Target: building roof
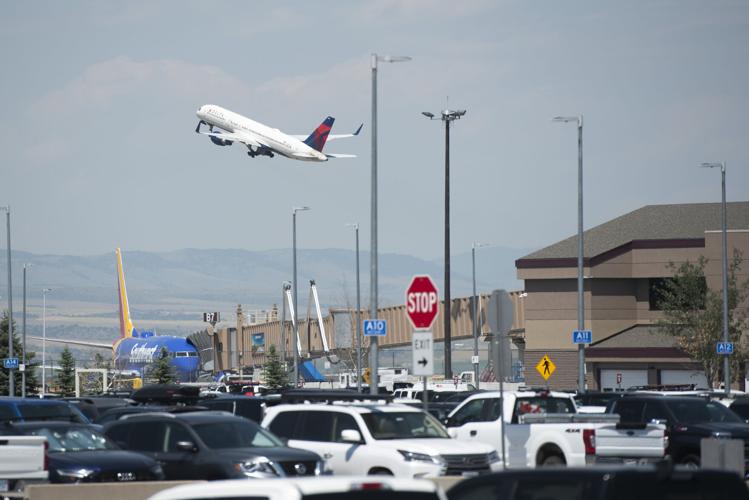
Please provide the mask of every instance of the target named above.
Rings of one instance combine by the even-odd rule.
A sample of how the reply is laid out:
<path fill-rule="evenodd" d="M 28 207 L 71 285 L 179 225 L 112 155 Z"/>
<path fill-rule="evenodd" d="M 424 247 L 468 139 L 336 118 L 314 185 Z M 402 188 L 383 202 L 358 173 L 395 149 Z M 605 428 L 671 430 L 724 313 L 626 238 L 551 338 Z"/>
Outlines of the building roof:
<path fill-rule="evenodd" d="M 584 232 L 584 257 L 589 259 L 635 241 L 669 241 L 682 240 L 684 246 L 693 246 L 697 239 L 702 247 L 705 231 L 721 229 L 721 203 L 716 203 L 692 204 L 648 205 L 599 225 Z M 577 255 L 577 234 L 523 257 L 516 262 L 517 267 L 523 267 L 524 262 L 540 259 L 575 259 Z M 729 202 L 727 206 L 727 224 L 729 230 L 749 230 L 749 202 Z"/>

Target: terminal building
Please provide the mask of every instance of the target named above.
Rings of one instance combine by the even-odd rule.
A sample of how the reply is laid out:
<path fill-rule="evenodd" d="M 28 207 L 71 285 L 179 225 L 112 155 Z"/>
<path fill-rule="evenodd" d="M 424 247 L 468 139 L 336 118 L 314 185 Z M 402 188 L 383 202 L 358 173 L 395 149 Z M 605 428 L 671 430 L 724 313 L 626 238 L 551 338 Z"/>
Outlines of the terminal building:
<path fill-rule="evenodd" d="M 593 343 L 585 348 L 587 388 L 609 390 L 648 385 L 691 384 L 708 387 L 700 365 L 679 349 L 675 338 L 662 333 L 655 323 L 664 317 L 653 297 L 664 280 L 674 276 L 669 263 L 696 262 L 701 255 L 708 259 L 705 270 L 707 287 L 720 292 L 722 285 L 721 203 L 646 206 L 584 231 L 584 274 L 585 328 L 592 331 Z M 517 277 L 524 281 L 524 290 L 510 292 L 515 318 L 505 346 L 505 380 L 557 389 L 576 389 L 579 357 L 571 335 L 577 328 L 577 236 L 572 236 L 516 260 Z M 283 328 L 276 307 L 261 322 L 249 322 L 239 308 L 236 327 L 220 329 L 213 338 L 216 370 L 261 368 L 269 345 L 274 345 L 290 359 L 292 332 L 290 317 Z M 342 370 L 350 370 L 354 366 L 355 330 L 354 310 L 332 308 L 322 321 L 330 349 L 341 361 L 332 364 L 323 349 L 320 327 L 316 319 L 301 320 L 299 327 L 303 358 L 313 363 L 317 372 L 329 380 Z M 380 308 L 378 316 L 388 321 L 388 335 L 379 341 L 381 367 L 411 367 L 411 328 L 402 305 Z M 454 374 L 472 370 L 473 339 L 472 297 L 453 299 L 450 310 L 452 329 L 452 362 Z M 735 248 L 749 260 L 749 202 L 727 203 L 728 243 L 729 261 Z M 487 319 L 488 295 L 481 295 L 478 304 L 480 371 L 490 381 L 493 375 L 490 328 Z M 443 325 L 444 303 L 434 326 L 435 352 L 435 373 L 443 373 Z M 535 368 L 546 354 L 557 368 L 546 383 Z M 749 264 L 746 260 L 739 273 L 739 283 L 749 280 Z M 369 319 L 368 311 L 362 311 L 361 319 Z M 369 343 L 364 338 L 362 343 L 365 354 Z"/>
<path fill-rule="evenodd" d="M 654 296 L 663 280 L 674 276 L 668 263 L 696 262 L 701 255 L 708 259 L 705 270 L 707 286 L 714 291 L 722 290 L 721 203 L 646 206 L 595 227 L 584 232 L 584 281 L 585 327 L 592 331 L 593 342 L 586 350 L 586 383 L 589 388 L 609 390 L 644 385 L 695 384 L 700 387 L 708 387 L 702 368 L 678 348 L 675 338 L 662 333 L 655 323 L 663 317 Z M 528 386 L 544 385 L 544 381 L 533 367 L 543 355 L 548 355 L 557 367 L 549 382 L 549 387 L 570 389 L 577 386 L 578 360 L 577 348 L 572 342 L 572 332 L 577 329 L 577 235 L 545 247 L 516 261 L 517 276 L 524 281 L 524 341 L 525 381 Z M 749 202 L 727 203 L 728 250 L 729 262 L 735 248 L 742 253 L 745 260 L 739 275 L 739 284 L 749 278 L 749 212 Z"/>

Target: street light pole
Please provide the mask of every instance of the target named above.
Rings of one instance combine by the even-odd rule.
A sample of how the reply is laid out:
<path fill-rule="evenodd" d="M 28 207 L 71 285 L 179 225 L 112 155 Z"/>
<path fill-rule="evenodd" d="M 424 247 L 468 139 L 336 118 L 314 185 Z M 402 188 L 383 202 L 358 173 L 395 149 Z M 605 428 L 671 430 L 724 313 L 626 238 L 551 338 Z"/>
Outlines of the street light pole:
<path fill-rule="evenodd" d="M 444 355 L 445 359 L 444 366 L 446 379 L 452 379 L 451 356 L 451 298 L 450 275 L 450 192 L 449 188 L 450 184 L 449 176 L 450 166 L 450 122 L 460 118 L 467 112 L 463 110 L 452 111 L 447 109 L 442 111 L 439 118 L 429 112 L 422 112 L 422 114 L 431 120 L 437 119 L 442 120 L 445 124 L 445 199 L 444 203 L 445 207 L 444 224 L 444 312 L 443 316 L 444 334 Z"/>
<path fill-rule="evenodd" d="M 578 291 L 578 330 L 583 331 L 585 326 L 584 309 L 584 252 L 583 229 L 583 115 L 573 117 L 565 117 L 559 116 L 552 119 L 552 121 L 565 123 L 576 122 L 578 130 L 578 233 L 577 237 L 578 243 L 578 277 L 577 281 Z M 582 393 L 585 392 L 585 355 L 584 344 L 578 344 L 578 392 Z"/>
<path fill-rule="evenodd" d="M 723 343 L 729 343 L 728 320 L 728 267 L 727 244 L 727 227 L 726 186 L 725 182 L 726 168 L 725 161 L 718 163 L 703 163 L 701 166 L 705 168 L 720 168 L 721 174 L 721 187 L 722 191 L 721 212 L 722 238 L 722 295 L 723 307 L 722 309 Z M 730 382 L 730 367 L 729 356 L 727 353 L 724 357 L 724 383 L 726 396 L 729 396 L 731 391 Z"/>
<path fill-rule="evenodd" d="M 352 224 L 347 224 L 347 226 L 354 228 L 355 234 L 356 262 L 356 330 L 356 376 L 357 392 L 361 392 L 361 346 L 361 314 L 360 291 L 360 273 L 359 250 L 359 226 L 357 222 Z"/>
<path fill-rule="evenodd" d="M 43 398 L 46 391 L 46 295 L 53 290 L 49 288 L 45 288 L 42 290 L 43 294 L 43 340 L 42 344 L 43 348 L 42 359 L 42 389 L 40 395 L 41 398 Z"/>
<path fill-rule="evenodd" d="M 7 275 L 8 283 L 7 282 L 8 291 L 8 357 L 13 358 L 13 320 L 12 297 L 12 283 L 11 260 L 11 243 L 10 220 L 10 205 L 1 208 L 6 211 L 7 244 Z M 8 377 L 8 392 L 11 397 L 15 395 L 14 378 L 14 370 L 9 368 Z"/>
<path fill-rule="evenodd" d="M 293 356 L 294 364 L 293 368 L 294 384 L 295 388 L 298 384 L 298 366 L 299 362 L 298 341 L 299 336 L 298 319 L 297 285 L 297 267 L 296 222 L 296 213 L 299 211 L 305 211 L 310 210 L 310 207 L 304 206 L 300 207 L 292 207 L 293 231 L 293 279 L 292 283 L 293 289 L 293 300 L 294 338 L 292 344 Z"/>
<path fill-rule="evenodd" d="M 411 61 L 411 56 L 401 56 L 379 55 L 374 52 L 371 56 L 371 80 L 372 84 L 371 109 L 372 116 L 371 135 L 371 208 L 370 271 L 370 319 L 377 319 L 378 313 L 378 234 L 377 215 L 378 211 L 377 172 L 377 62 L 386 62 L 390 63 Z M 378 337 L 373 335 L 370 339 L 370 394 L 378 394 Z"/>
<path fill-rule="evenodd" d="M 23 295 L 22 328 L 22 356 L 21 363 L 25 367 L 21 373 L 21 397 L 26 397 L 26 320 L 26 307 L 27 277 L 27 270 L 32 264 L 24 264 L 23 269 Z"/>
<path fill-rule="evenodd" d="M 476 263 L 475 259 L 476 249 L 489 245 L 473 242 L 472 247 L 472 265 L 473 305 L 472 309 L 473 345 L 473 356 L 478 359 L 478 344 L 479 330 L 481 323 L 478 317 L 477 307 L 476 276 Z M 474 369 L 474 384 L 477 390 L 479 389 L 479 363 L 473 363 Z"/>

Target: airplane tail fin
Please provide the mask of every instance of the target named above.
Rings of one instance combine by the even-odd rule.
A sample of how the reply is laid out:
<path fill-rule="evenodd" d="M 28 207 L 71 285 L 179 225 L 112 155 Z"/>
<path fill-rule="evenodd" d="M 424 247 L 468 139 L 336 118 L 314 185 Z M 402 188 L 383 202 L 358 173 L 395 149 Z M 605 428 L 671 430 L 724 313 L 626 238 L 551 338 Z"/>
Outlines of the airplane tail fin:
<path fill-rule="evenodd" d="M 335 119 L 329 115 L 310 135 L 304 142 L 304 143 L 318 151 L 322 151 L 333 125 Z"/>
<path fill-rule="evenodd" d="M 120 332 L 122 338 L 132 337 L 133 335 L 134 327 L 131 321 L 127 294 L 123 268 L 120 248 L 116 248 L 117 266 L 117 276 L 118 286 L 119 308 Z"/>

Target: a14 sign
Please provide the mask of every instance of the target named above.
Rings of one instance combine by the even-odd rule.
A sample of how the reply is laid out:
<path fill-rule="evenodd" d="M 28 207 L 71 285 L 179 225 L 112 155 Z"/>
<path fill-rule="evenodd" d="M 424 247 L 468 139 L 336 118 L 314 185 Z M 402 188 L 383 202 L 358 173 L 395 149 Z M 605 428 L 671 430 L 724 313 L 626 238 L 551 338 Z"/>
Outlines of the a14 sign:
<path fill-rule="evenodd" d="M 412 280 L 406 291 L 406 312 L 409 319 L 414 328 L 418 330 L 430 329 L 437 316 L 439 307 L 438 290 L 430 276 L 426 275 L 416 275 Z"/>

